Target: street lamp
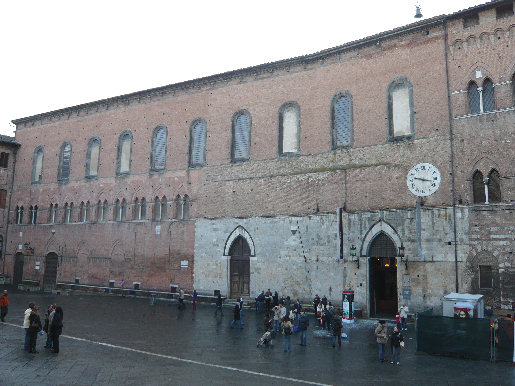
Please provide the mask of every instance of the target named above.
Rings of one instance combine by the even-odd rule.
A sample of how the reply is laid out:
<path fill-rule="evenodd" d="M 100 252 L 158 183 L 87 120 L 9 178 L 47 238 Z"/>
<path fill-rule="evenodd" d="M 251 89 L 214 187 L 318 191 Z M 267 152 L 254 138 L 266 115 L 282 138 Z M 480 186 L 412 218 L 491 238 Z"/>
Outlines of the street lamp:
<path fill-rule="evenodd" d="M 356 249 L 357 249 L 355 245 L 353 243 L 350 248 L 350 253 L 351 259 L 353 262 L 357 262 L 357 267 L 359 270 L 360 265 L 359 258 L 360 257 L 356 258 L 357 254 L 356 253 Z"/>
<path fill-rule="evenodd" d="M 398 246 L 398 257 L 400 257 L 401 261 L 405 263 L 405 268 L 407 271 L 408 267 L 408 258 L 409 257 L 405 256 L 405 248 L 402 244 L 399 248 Z"/>

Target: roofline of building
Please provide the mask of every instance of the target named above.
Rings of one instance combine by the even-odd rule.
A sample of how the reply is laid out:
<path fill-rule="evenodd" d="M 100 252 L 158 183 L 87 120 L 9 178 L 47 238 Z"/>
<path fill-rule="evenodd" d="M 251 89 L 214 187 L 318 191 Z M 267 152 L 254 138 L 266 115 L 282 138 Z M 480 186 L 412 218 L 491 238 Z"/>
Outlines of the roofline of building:
<path fill-rule="evenodd" d="M 447 15 L 446 14 L 423 20 L 346 43 L 342 45 L 310 54 L 244 68 L 195 79 L 126 94 L 51 111 L 13 120 L 11 122 L 16 125 L 61 114 L 69 114 L 82 109 L 88 109 L 118 103 L 125 103 L 131 100 L 145 98 L 179 90 L 200 87 L 220 81 L 226 82 L 243 75 L 254 75 L 267 72 L 271 72 L 295 65 L 303 65 L 308 63 L 322 60 L 330 56 L 371 44 L 429 28 L 442 24 L 447 20 L 462 17 L 467 14 L 475 13 L 504 3 L 509 4 L 514 0 L 493 0 L 487 3 L 472 7 Z"/>
<path fill-rule="evenodd" d="M 0 135 L 0 145 L 3 145 L 15 147 L 20 147 L 21 145 L 20 143 L 16 141 L 15 137 L 13 137 L 5 135 Z"/>

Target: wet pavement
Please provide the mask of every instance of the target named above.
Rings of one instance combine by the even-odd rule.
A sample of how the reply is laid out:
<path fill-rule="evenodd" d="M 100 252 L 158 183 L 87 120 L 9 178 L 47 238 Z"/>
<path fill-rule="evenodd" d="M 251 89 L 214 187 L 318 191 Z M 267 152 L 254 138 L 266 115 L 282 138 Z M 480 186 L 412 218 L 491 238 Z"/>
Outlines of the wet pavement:
<path fill-rule="evenodd" d="M 199 304 L 195 312 L 188 303 L 185 310 L 178 310 L 176 303 L 161 301 L 151 307 L 149 299 L 86 295 L 63 296 L 19 293 L 10 295 L 10 307 L 5 323 L 0 323 L 0 385 L 122 385 L 219 385 L 296 384 L 300 383 L 369 385 L 382 384 L 440 384 L 515 385 L 515 365 L 508 363 L 494 363 L 416 354 L 413 324 L 406 335 L 406 348 L 402 353 L 400 366 L 378 362 L 374 333 L 375 321 L 361 320 L 352 325 L 343 325 L 348 338 L 343 340 L 342 348 L 332 348 L 331 341 L 323 332 L 313 328 L 315 320 L 311 317 L 307 347 L 298 346 L 298 335 L 292 336 L 292 352 L 283 353 L 281 339 L 275 340 L 272 347 L 257 348 L 256 344 L 263 331 L 262 315 L 250 310 L 244 310 L 244 326 L 242 330 L 229 328 L 233 310 L 225 308 L 223 317 L 214 317 L 215 305 Z M 30 354 L 23 351 L 23 313 L 29 301 L 34 301 L 44 309 L 51 303 L 62 305 L 64 312 L 64 325 L 60 353 L 56 355 L 43 348 L 46 336 L 39 336 L 37 345 L 39 354 Z"/>

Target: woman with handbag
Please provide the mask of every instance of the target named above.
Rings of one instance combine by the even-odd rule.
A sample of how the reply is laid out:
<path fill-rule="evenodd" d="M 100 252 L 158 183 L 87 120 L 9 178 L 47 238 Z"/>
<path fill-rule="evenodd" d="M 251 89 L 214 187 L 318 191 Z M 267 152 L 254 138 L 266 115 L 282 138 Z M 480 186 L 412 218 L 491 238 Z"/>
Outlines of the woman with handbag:
<path fill-rule="evenodd" d="M 393 333 L 391 337 L 392 351 L 392 359 L 390 363 L 394 365 L 395 361 L 398 366 L 400 363 L 400 355 L 401 347 L 404 347 L 404 344 L 403 337 L 399 330 L 397 326 L 393 328 Z"/>
<path fill-rule="evenodd" d="M 42 324 L 40 319 L 39 312 L 40 307 L 35 305 L 29 317 L 29 353 L 39 353 L 36 350 L 37 334 L 42 328 Z"/>

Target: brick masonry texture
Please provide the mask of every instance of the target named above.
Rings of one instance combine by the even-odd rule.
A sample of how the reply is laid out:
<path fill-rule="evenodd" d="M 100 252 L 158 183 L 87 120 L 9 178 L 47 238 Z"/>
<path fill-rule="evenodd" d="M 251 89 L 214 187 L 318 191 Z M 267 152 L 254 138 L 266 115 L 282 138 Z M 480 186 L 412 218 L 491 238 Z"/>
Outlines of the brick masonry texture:
<path fill-rule="evenodd" d="M 416 309 L 438 305 L 442 296 L 455 290 L 478 292 L 478 265 L 492 265 L 497 288 L 490 290 L 482 289 L 490 306 L 509 308 L 514 301 L 513 280 L 514 125 L 515 17 L 496 19 L 495 2 L 444 18 L 435 18 L 317 54 L 228 73 L 16 120 L 19 148 L 13 191 L 4 272 L 12 277 L 16 253 L 25 255 L 23 278 L 44 281 L 44 269 L 36 271 L 33 266 L 52 252 L 60 256 L 57 281 L 71 281 L 81 276 L 81 283 L 106 285 L 108 280 L 141 282 L 143 288 L 166 289 L 171 284 L 208 293 L 218 289 L 230 296 L 230 257 L 223 254 L 231 234 L 239 225 L 248 231 L 257 252 L 250 259 L 250 295 L 272 286 L 296 297 L 311 298 L 315 291 L 337 301 L 343 288 L 355 288 L 357 304 L 367 313 L 370 306 L 368 251 L 371 232 L 384 226 L 396 247 L 404 246 L 410 265 L 397 264 L 397 302 L 403 302 L 403 290 L 410 289 L 409 305 Z M 406 78 L 413 87 L 413 136 L 397 141 L 388 139 L 388 87 L 395 79 Z M 406 187 L 406 173 L 418 162 L 432 162 L 441 172 L 441 185 L 436 193 L 423 199 L 421 226 L 423 256 L 418 256 L 414 197 Z M 331 99 L 342 90 L 352 95 L 353 144 L 348 148 L 331 150 Z M 279 157 L 279 108 L 287 101 L 300 105 L 300 153 Z M 251 115 L 250 161 L 231 163 L 231 122 L 234 114 L 243 109 Z M 501 202 L 490 204 L 473 203 L 472 176 L 477 169 L 487 176 L 493 168 L 500 174 Z M 495 111 L 469 115 L 467 87 L 472 80 L 480 86 L 487 77 L 494 83 Z M 189 167 L 190 125 L 199 117 L 207 123 L 206 164 L 202 167 Z M 158 124 L 168 127 L 165 171 L 150 172 L 152 133 Z M 136 198 L 148 201 L 145 221 L 113 221 L 113 204 L 118 199 L 133 203 Z M 126 129 L 133 135 L 130 175 L 116 176 L 118 139 Z M 106 222 L 79 224 L 78 210 L 80 202 L 95 204 L 106 200 L 110 206 Z M 101 141 L 98 179 L 85 179 L 87 144 L 94 135 Z M 72 144 L 70 181 L 57 184 L 60 147 L 65 140 Z M 15 206 L 39 205 L 38 225 L 15 225 Z M 49 204 L 59 204 L 58 218 L 64 218 L 64 204 L 74 202 L 73 224 L 50 224 Z M 42 183 L 31 184 L 34 149 L 38 146 L 44 146 Z M 154 197 L 167 197 L 167 213 L 161 222 L 151 221 Z M 177 218 L 177 199 L 188 196 L 187 219 Z M 360 270 L 348 257 L 350 245 L 356 245 L 362 255 Z M 463 16 L 478 11 L 480 24 L 464 29 Z M 342 236 L 339 232 L 339 208 L 345 224 Z M 34 248 L 33 252 L 22 247 L 27 241 Z M 291 226 L 297 226 L 298 232 L 292 235 Z M 344 259 L 339 260 L 341 244 Z"/>

